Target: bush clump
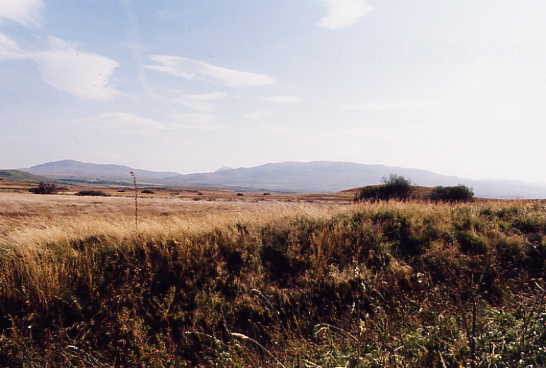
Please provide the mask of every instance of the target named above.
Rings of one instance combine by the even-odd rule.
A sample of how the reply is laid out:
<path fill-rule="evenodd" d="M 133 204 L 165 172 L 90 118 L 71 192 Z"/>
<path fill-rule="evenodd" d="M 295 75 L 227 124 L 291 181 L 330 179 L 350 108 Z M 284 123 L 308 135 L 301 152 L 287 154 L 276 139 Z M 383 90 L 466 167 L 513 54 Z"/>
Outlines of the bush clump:
<path fill-rule="evenodd" d="M 35 194 L 52 194 L 56 193 L 59 189 L 55 184 L 49 183 L 40 182 L 38 186 L 38 187 L 33 188 L 29 189 L 29 191 Z"/>
<path fill-rule="evenodd" d="M 82 196 L 110 196 L 110 195 L 102 191 L 90 190 L 82 190 L 84 191 L 80 191 L 75 195 Z"/>
<path fill-rule="evenodd" d="M 466 254 L 473 255 L 485 254 L 488 250 L 486 242 L 479 236 L 469 231 L 458 231 L 455 236 L 460 246 L 462 252 Z"/>
<path fill-rule="evenodd" d="M 434 201 L 453 202 L 463 202 L 472 201 L 474 197 L 474 193 L 472 189 L 466 186 L 462 185 L 456 186 L 445 186 L 447 187 L 439 186 L 435 187 L 430 195 L 430 199 Z"/>
<path fill-rule="evenodd" d="M 143 190 L 142 189 L 141 193 L 146 194 L 154 194 L 155 192 L 151 190 L 147 189 Z"/>
<path fill-rule="evenodd" d="M 407 200 L 410 196 L 413 190 L 411 186 L 411 182 L 407 178 L 394 174 L 392 174 L 388 177 L 383 178 L 383 185 L 366 187 L 360 190 L 355 196 L 355 201 L 376 201 L 396 199 L 397 200 Z"/>

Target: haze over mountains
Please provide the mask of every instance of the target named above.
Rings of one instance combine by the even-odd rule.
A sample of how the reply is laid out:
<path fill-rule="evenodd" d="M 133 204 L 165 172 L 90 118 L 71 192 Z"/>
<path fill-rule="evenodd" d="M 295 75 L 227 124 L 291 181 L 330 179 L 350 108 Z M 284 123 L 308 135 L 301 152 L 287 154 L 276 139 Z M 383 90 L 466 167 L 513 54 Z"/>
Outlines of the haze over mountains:
<path fill-rule="evenodd" d="M 180 174 L 173 172 L 159 172 L 136 169 L 120 165 L 86 163 L 72 160 L 65 160 L 41 164 L 22 170 L 37 175 L 58 179 L 130 182 L 129 172 L 134 170 L 140 183 L 176 186 L 195 186 L 229 188 L 239 190 L 294 192 L 308 193 L 315 192 L 335 192 L 355 187 L 381 183 L 382 178 L 393 173 L 407 177 L 416 185 L 431 186 L 464 184 L 473 188 L 477 196 L 501 198 L 546 198 L 546 185 L 542 185 L 502 180 L 473 180 L 437 174 L 426 170 L 344 162 L 317 161 L 311 162 L 289 162 L 273 163 L 247 168 L 232 168 L 224 167 L 214 172 L 187 174 Z"/>
<path fill-rule="evenodd" d="M 31 168 L 19 170 L 38 175 L 58 179 L 76 179 L 93 180 L 116 181 L 125 182 L 130 181 L 129 172 L 133 171 L 141 181 L 148 182 L 155 182 L 160 179 L 180 175 L 174 172 L 160 172 L 136 169 L 121 165 L 88 163 L 72 160 L 64 160 L 60 161 L 50 162 L 30 167 Z"/>

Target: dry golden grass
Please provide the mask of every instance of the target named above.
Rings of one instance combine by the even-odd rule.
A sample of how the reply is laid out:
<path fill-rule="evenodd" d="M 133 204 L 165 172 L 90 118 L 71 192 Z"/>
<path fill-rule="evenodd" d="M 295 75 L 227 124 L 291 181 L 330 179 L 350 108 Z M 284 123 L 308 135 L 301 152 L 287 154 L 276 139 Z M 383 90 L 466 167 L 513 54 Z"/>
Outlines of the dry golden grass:
<path fill-rule="evenodd" d="M 457 208 L 464 207 L 476 210 L 486 207 L 493 210 L 511 206 L 523 208 L 535 207 L 543 201 L 481 201 L 470 204 L 438 204 L 423 202 L 402 202 L 351 204 L 331 202 L 310 202 L 302 199 L 289 201 L 271 200 L 256 202 L 248 200 L 232 201 L 195 201 L 186 199 L 167 197 L 139 197 L 139 225 L 137 234 L 134 221 L 134 197 L 82 197 L 71 195 L 39 195 L 12 192 L 0 194 L 0 246 L 31 246 L 49 243 L 65 242 L 78 239 L 84 239 L 90 236 L 105 236 L 119 242 L 136 235 L 156 239 L 169 239 L 187 233 L 204 231 L 236 223 L 246 223 L 263 224 L 289 217 L 301 216 L 315 218 L 326 217 L 341 213 L 357 211 L 371 212 L 395 210 L 418 217 L 433 215 L 446 221 L 450 218 L 449 214 Z"/>
<path fill-rule="evenodd" d="M 135 228 L 133 197 L 79 197 L 71 195 L 38 195 L 19 193 L 0 193 L 0 247 L 4 249 L 16 249 L 20 252 L 26 249 L 30 264 L 34 264 L 34 253 L 49 244 L 62 245 L 77 240 L 84 240 L 90 237 L 99 237 L 107 240 L 109 244 L 119 246 L 136 239 L 148 241 L 161 241 L 184 238 L 188 235 L 206 232 L 238 223 L 254 225 L 262 225 L 275 222 L 279 223 L 287 218 L 304 217 L 311 219 L 327 218 L 337 214 L 358 211 L 369 214 L 394 210 L 417 219 L 436 218 L 438 227 L 446 230 L 458 208 L 465 207 L 476 213 L 483 207 L 495 210 L 507 207 L 507 201 L 490 201 L 456 205 L 419 202 L 401 202 L 353 204 L 320 203 L 276 201 L 253 202 L 247 201 L 193 201 L 174 198 L 156 197 L 139 199 L 139 218 L 138 229 Z M 536 208 L 538 202 L 512 201 L 509 205 L 521 208 Z"/>
<path fill-rule="evenodd" d="M 21 193 L 0 193 L 0 245 L 9 246 L 31 246 L 85 238 L 91 236 L 104 236 L 121 241 L 137 234 L 134 221 L 134 199 L 130 197 L 81 197 L 70 195 L 37 195 Z M 335 204 L 317 204 L 301 202 L 282 202 L 273 200 L 260 202 L 242 201 L 195 201 L 176 198 L 153 197 L 139 199 L 139 216 L 138 235 L 150 238 L 173 238 L 184 233 L 209 230 L 238 222 L 250 222 L 263 223 L 284 217 L 302 215 L 315 217 L 328 216 L 345 210 L 347 206 Z"/>
<path fill-rule="evenodd" d="M 0 193 L 0 366 L 93 366 L 113 366 L 124 360 L 126 366 L 169 366 L 173 356 L 185 356 L 182 367 L 215 365 L 229 367 L 278 366 L 277 356 L 287 366 L 300 367 L 301 357 L 318 366 L 349 366 L 349 361 L 362 361 L 361 368 L 379 360 L 384 367 L 417 366 L 442 367 L 444 357 L 450 366 L 459 366 L 469 359 L 489 359 L 488 353 L 472 349 L 474 336 L 453 321 L 464 319 L 478 301 L 488 308 L 500 308 L 523 295 L 521 286 L 541 282 L 546 218 L 546 203 L 537 201 L 481 201 L 463 204 L 443 204 L 423 202 L 388 202 L 347 204 L 343 201 L 308 203 L 304 196 L 257 202 L 249 196 L 237 201 L 196 201 L 160 194 L 139 199 L 139 224 L 136 230 L 131 196 L 93 197 Z M 240 346 L 241 335 L 271 350 L 274 354 Z M 481 325 L 496 323 L 503 339 L 511 341 L 501 322 L 483 315 Z M 316 339 L 334 330 L 351 338 L 326 340 Z M 527 353 L 535 350 L 539 339 L 517 349 Z M 438 326 L 438 334 L 420 333 L 421 326 Z M 465 305 L 469 289 L 484 293 Z M 529 294 L 530 305 L 539 305 L 540 294 Z M 487 284 L 480 286 L 473 281 L 487 273 Z M 517 342 L 526 335 L 520 327 L 514 329 Z M 196 336 L 220 340 L 216 347 Z M 437 357 L 438 345 L 445 353 Z M 370 352 L 361 351 L 362 346 L 370 347 Z"/>

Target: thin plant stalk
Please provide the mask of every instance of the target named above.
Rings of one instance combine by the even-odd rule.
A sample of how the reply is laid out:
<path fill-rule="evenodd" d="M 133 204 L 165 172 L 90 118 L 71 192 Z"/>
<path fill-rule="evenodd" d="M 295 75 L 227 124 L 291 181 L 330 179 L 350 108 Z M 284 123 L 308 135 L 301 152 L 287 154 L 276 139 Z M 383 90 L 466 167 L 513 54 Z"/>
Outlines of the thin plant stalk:
<path fill-rule="evenodd" d="M 131 170 L 130 174 L 133 178 L 133 182 L 135 197 L 135 227 L 137 234 L 138 232 L 138 191 L 137 187 L 136 176 L 134 172 L 132 171 Z"/>

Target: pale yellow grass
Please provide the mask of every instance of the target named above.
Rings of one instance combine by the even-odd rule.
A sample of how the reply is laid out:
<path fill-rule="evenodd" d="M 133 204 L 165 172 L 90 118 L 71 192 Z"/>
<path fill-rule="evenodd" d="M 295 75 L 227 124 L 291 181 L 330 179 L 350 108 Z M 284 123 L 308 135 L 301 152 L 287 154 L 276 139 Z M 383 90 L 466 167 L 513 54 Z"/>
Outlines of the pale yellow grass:
<path fill-rule="evenodd" d="M 325 204 L 266 202 L 257 203 L 240 201 L 222 202 L 187 201 L 166 198 L 140 199 L 139 204 L 139 223 L 137 232 L 134 221 L 134 201 L 130 198 L 105 197 L 81 197 L 61 195 L 10 194 L 0 194 L 0 257 L 13 263 L 10 269 L 0 270 L 0 297 L 6 298 L 16 291 L 6 286 L 17 284 L 16 280 L 24 279 L 29 288 L 25 291 L 46 308 L 50 300 L 76 275 L 83 275 L 92 285 L 94 277 L 94 259 L 92 253 L 87 254 L 85 248 L 79 251 L 67 245 L 71 242 L 96 237 L 100 238 L 103 245 L 129 249 L 136 244 L 149 241 L 162 243 L 168 240 L 185 244 L 192 235 L 239 223 L 252 224 L 263 224 L 294 216 L 327 217 L 345 210 L 344 206 Z"/>
<path fill-rule="evenodd" d="M 484 207 L 495 209 L 510 206 L 522 208 L 537 206 L 537 203 L 514 202 L 478 202 L 470 204 L 453 205 L 418 202 L 401 203 L 397 202 L 352 205 L 294 202 L 190 201 L 173 198 L 142 198 L 139 203 L 140 214 L 138 232 L 135 228 L 133 213 L 134 203 L 131 198 L 109 197 L 79 197 L 67 195 L 41 195 L 9 193 L 0 193 L 0 256 L 4 261 L 5 268 L 0 271 L 0 297 L 6 298 L 18 291 L 9 286 L 18 284 L 22 278 L 28 287 L 26 291 L 31 299 L 40 302 L 44 307 L 69 284 L 72 278 L 87 280 L 91 286 L 94 282 L 95 261 L 92 247 L 79 249 L 67 245 L 71 242 L 96 237 L 101 238 L 101 246 L 129 249 L 134 245 L 149 241 L 165 244 L 169 241 L 175 241 L 182 247 L 186 244 L 191 244 L 192 235 L 239 223 L 251 225 L 258 225 L 279 222 L 298 216 L 314 219 L 327 218 L 337 214 L 361 211 L 369 215 L 384 211 L 397 211 L 412 217 L 416 226 L 426 218 L 435 218 L 439 227 L 449 226 L 459 207 L 466 207 L 477 214 Z"/>
<path fill-rule="evenodd" d="M 7 247 L 37 246 L 54 243 L 63 243 L 95 236 L 107 237 L 113 244 L 122 242 L 137 235 L 144 238 L 157 240 L 174 239 L 190 233 L 201 232 L 237 223 L 263 224 L 288 217 L 303 216 L 315 218 L 327 217 L 344 212 L 359 210 L 366 212 L 374 212 L 386 210 L 395 210 L 410 214 L 415 218 L 435 217 L 447 220 L 457 207 L 464 206 L 476 212 L 485 206 L 493 209 L 511 206 L 525 207 L 538 205 L 537 203 L 493 201 L 456 205 L 415 202 L 402 203 L 398 202 L 352 205 L 329 203 L 290 202 L 216 201 L 194 201 L 175 198 L 139 198 L 139 223 L 137 232 L 134 221 L 134 199 L 127 197 L 79 197 L 72 195 L 38 195 L 22 193 L 0 193 L 0 246 Z"/>
<path fill-rule="evenodd" d="M 94 236 L 106 237 L 113 243 L 121 242 L 136 235 L 158 240 L 175 239 L 185 234 L 206 231 L 215 228 L 237 223 L 265 223 L 281 218 L 298 216 L 325 217 L 343 211 L 347 206 L 332 204 L 318 204 L 298 202 L 273 202 L 218 201 L 212 202 L 183 200 L 175 198 L 139 198 L 139 213 L 138 232 L 135 227 L 134 214 L 134 200 L 130 198 L 110 197 L 79 197 L 67 195 L 42 195 L 7 193 L 0 193 L 0 245 L 7 247 L 37 246 L 52 243 L 62 243 Z"/>

